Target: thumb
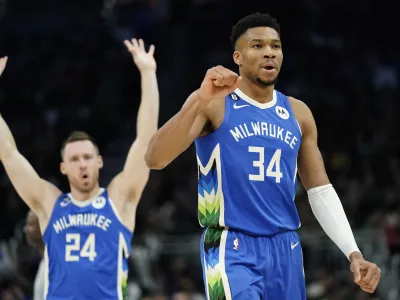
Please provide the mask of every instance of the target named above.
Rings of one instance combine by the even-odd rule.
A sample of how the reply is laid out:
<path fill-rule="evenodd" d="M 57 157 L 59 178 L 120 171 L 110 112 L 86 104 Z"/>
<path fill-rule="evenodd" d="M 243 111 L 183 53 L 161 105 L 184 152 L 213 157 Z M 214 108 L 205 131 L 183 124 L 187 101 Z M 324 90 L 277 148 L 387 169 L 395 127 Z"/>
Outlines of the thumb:
<path fill-rule="evenodd" d="M 354 275 L 354 282 L 356 283 L 360 282 L 361 278 L 361 276 L 360 269 L 358 265 L 355 265 L 352 269 L 352 271 Z"/>

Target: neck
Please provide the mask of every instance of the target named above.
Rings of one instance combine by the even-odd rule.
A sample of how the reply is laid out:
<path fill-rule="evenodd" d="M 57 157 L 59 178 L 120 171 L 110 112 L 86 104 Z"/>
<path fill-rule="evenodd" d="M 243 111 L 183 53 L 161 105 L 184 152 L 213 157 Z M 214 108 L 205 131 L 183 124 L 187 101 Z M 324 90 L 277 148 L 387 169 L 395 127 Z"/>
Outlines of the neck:
<path fill-rule="evenodd" d="M 71 190 L 71 194 L 75 200 L 80 201 L 84 201 L 89 199 L 98 194 L 100 189 L 98 182 L 93 189 L 87 192 L 83 192 L 78 190 L 71 185 L 70 186 Z"/>
<path fill-rule="evenodd" d="M 272 101 L 273 97 L 274 85 L 262 86 L 251 81 L 247 78 L 245 77 L 244 76 L 240 86 L 240 90 L 248 96 L 260 103 L 266 103 Z"/>

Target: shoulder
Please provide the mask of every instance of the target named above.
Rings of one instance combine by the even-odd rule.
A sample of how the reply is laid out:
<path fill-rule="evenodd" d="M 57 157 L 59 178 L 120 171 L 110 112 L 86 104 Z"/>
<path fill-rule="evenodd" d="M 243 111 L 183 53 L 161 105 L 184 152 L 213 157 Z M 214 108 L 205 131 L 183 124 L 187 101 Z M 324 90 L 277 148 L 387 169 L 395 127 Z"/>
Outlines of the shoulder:
<path fill-rule="evenodd" d="M 308 116 L 311 114 L 312 116 L 312 113 L 309 107 L 302 101 L 293 97 L 289 96 L 287 96 L 288 99 L 293 111 L 297 118 L 297 114 L 300 117 Z"/>
<path fill-rule="evenodd" d="M 315 122 L 311 109 L 302 101 L 290 96 L 287 96 L 288 99 L 294 114 L 301 127 L 303 133 L 305 133 L 310 130 L 313 130 L 315 127 Z"/>

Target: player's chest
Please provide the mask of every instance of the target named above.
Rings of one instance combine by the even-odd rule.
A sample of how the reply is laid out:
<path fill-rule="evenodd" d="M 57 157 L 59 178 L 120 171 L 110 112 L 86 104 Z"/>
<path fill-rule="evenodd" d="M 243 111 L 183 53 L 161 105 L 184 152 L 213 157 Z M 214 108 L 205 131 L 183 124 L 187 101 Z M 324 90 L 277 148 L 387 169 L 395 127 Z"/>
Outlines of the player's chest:
<path fill-rule="evenodd" d="M 52 226 L 52 230 L 57 234 L 67 231 L 72 231 L 80 233 L 89 232 L 97 233 L 106 235 L 110 232 L 112 232 L 114 227 L 117 225 L 113 217 L 105 211 L 101 212 L 92 210 L 85 210 L 81 211 L 71 210 L 64 210 L 64 211 L 55 215 L 50 225 Z"/>
<path fill-rule="evenodd" d="M 297 154 L 301 140 L 301 133 L 297 121 L 292 117 L 290 115 L 288 119 L 283 119 L 270 112 L 262 112 L 254 111 L 243 114 L 231 116 L 225 125 L 225 134 L 227 142 L 233 147 L 238 148 L 253 146 L 261 146 L 267 148 L 279 148 Z"/>

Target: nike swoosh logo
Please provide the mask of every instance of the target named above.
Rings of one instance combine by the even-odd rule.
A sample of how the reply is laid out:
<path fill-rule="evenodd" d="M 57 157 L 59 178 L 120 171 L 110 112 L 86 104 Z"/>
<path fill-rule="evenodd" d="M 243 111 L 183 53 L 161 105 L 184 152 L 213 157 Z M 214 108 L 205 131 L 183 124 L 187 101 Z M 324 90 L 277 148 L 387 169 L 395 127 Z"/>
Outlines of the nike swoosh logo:
<path fill-rule="evenodd" d="M 291 249 L 293 250 L 299 243 L 298 241 L 297 243 L 293 244 L 291 244 Z"/>
<path fill-rule="evenodd" d="M 243 105 L 237 105 L 236 102 L 233 106 L 234 109 L 239 109 L 250 105 L 247 104 Z"/>

